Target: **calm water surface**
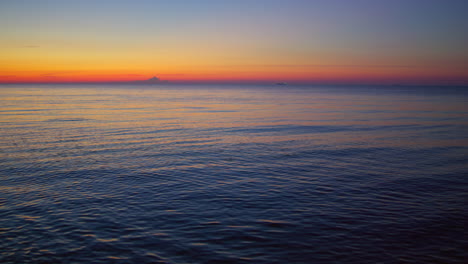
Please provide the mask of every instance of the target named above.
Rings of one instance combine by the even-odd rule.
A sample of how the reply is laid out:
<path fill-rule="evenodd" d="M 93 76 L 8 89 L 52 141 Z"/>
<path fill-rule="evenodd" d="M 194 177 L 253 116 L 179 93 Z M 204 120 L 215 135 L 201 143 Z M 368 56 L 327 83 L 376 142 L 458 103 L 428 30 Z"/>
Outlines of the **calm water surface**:
<path fill-rule="evenodd" d="M 162 85 L 158 86 L 2 85 L 0 93 L 0 263 L 464 263 L 467 259 L 468 191 L 468 92 L 460 89 L 384 87 L 200 86 Z"/>

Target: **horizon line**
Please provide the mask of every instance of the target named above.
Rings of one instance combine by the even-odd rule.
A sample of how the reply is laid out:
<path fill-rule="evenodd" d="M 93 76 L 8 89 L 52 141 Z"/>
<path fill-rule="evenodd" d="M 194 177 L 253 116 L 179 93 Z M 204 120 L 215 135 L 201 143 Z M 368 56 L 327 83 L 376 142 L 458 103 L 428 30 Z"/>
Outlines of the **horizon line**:
<path fill-rule="evenodd" d="M 448 84 L 426 83 L 389 83 L 347 82 L 313 82 L 301 81 L 279 82 L 259 80 L 260 81 L 244 80 L 227 81 L 213 80 L 208 81 L 206 80 L 178 80 L 174 81 L 162 80 L 158 82 L 149 82 L 146 80 L 135 80 L 133 81 L 74 81 L 52 82 L 0 82 L 0 85 L 112 85 L 149 85 L 153 86 L 162 85 L 194 85 L 198 84 L 207 85 L 274 85 L 276 86 L 280 83 L 286 83 L 286 86 L 290 85 L 294 86 L 311 85 L 315 86 L 319 85 L 328 86 L 376 86 L 399 87 L 468 87 L 468 84 Z"/>

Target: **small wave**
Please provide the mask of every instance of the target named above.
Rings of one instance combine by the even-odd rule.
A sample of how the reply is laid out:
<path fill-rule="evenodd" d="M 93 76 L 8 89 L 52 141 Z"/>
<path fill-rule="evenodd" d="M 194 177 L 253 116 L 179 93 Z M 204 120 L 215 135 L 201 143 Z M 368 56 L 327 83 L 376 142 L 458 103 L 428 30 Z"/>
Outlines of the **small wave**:
<path fill-rule="evenodd" d="M 54 119 L 49 119 L 44 121 L 47 122 L 77 122 L 84 121 L 88 121 L 91 119 L 81 118 L 56 118 Z"/>

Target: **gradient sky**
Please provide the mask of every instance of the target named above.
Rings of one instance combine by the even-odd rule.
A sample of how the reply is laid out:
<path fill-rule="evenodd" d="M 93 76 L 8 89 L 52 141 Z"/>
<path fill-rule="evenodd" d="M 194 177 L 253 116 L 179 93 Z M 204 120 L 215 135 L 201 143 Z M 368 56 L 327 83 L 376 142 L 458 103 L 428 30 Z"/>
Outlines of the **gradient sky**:
<path fill-rule="evenodd" d="M 279 81 L 320 83 L 443 84 L 468 85 L 468 0 L 262 0 L 210 1 L 206 0 L 128 1 L 82 0 L 78 1 L 12 0 L 0 0 L 0 82 L 57 82 L 124 81 L 150 78 L 154 75 L 166 80 L 177 81 L 237 81 L 242 82 L 257 81 L 274 82 Z"/>

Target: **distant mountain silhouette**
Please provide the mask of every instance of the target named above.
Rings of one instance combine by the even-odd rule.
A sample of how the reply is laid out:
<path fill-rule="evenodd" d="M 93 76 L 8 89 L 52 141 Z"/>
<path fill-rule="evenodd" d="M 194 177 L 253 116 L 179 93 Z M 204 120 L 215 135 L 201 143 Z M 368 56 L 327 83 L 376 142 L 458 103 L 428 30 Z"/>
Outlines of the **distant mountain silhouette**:
<path fill-rule="evenodd" d="M 131 81 L 130 83 L 134 83 L 147 84 L 159 84 L 168 83 L 168 81 L 166 80 L 162 80 L 159 78 L 155 76 L 153 76 L 153 77 L 146 80 Z"/>
<path fill-rule="evenodd" d="M 145 81 L 148 82 L 160 82 L 161 81 L 158 77 L 154 76 L 153 77 Z"/>

